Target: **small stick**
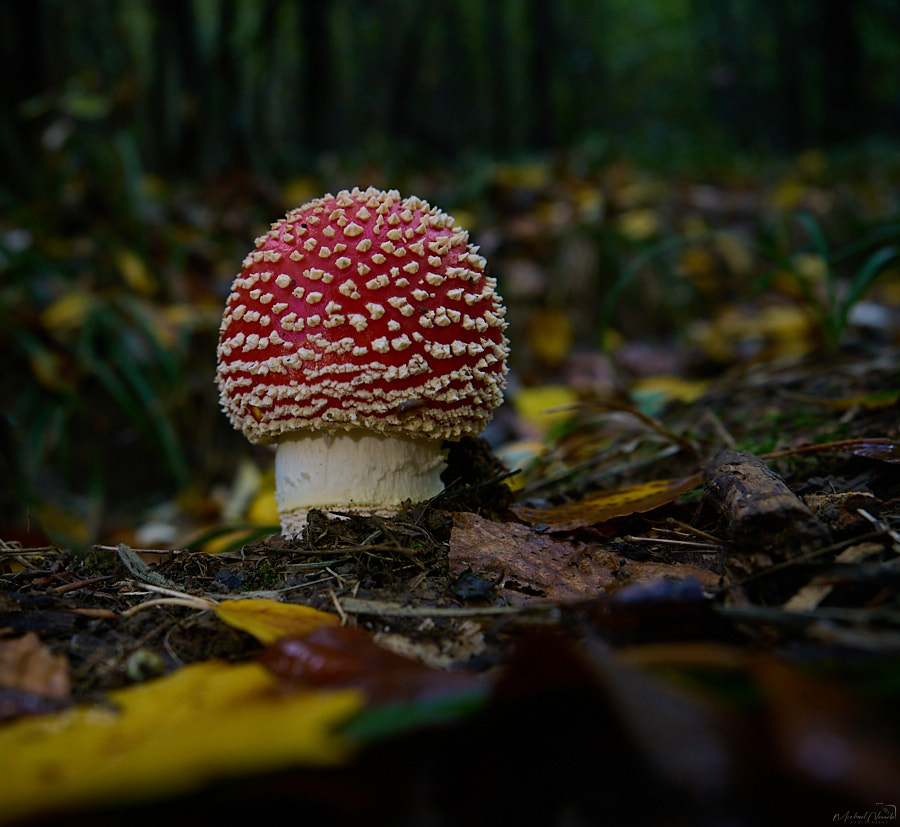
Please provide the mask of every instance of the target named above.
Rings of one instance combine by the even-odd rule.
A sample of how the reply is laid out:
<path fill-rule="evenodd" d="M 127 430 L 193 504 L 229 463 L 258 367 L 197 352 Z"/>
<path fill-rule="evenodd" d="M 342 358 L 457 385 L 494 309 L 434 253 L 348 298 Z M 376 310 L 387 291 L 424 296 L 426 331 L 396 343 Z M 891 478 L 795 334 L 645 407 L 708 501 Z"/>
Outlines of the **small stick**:
<path fill-rule="evenodd" d="M 704 471 L 705 499 L 717 509 L 726 522 L 728 533 L 735 542 L 745 546 L 755 546 L 778 551 L 787 556 L 793 556 L 831 543 L 830 532 L 777 474 L 770 469 L 763 460 L 746 451 L 726 450 L 713 458 Z"/>

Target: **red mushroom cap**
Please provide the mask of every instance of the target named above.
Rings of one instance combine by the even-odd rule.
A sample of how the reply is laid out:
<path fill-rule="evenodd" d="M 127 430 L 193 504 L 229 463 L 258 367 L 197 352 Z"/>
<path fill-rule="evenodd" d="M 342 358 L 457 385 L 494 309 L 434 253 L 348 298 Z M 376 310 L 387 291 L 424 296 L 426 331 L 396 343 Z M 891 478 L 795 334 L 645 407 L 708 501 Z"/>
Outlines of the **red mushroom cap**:
<path fill-rule="evenodd" d="M 387 434 L 453 439 L 480 432 L 502 399 L 507 355 L 505 311 L 495 290 L 496 281 L 484 273 L 485 261 L 451 217 L 418 198 L 372 189 L 331 193 L 292 211 L 259 239 L 233 284 L 220 329 L 217 378 L 223 408 L 233 424 L 254 443 L 266 443 L 295 430 L 371 429 Z"/>

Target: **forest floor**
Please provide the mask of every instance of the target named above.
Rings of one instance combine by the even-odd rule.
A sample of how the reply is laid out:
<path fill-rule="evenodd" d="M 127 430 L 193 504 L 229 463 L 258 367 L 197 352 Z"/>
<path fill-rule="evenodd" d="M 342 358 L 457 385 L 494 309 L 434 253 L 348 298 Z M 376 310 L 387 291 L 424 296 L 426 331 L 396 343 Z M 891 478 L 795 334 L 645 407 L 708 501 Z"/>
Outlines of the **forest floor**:
<path fill-rule="evenodd" d="M 533 458 L 524 483 L 510 476 L 484 443 L 472 441 L 451 450 L 447 493 L 389 518 L 314 515 L 301 538 L 266 536 L 224 553 L 97 546 L 81 556 L 56 547 L 26 548 L 7 542 L 0 550 L 0 716 L 6 720 L 82 707 L 196 662 L 263 663 L 283 693 L 361 688 L 366 711 L 345 729 L 354 747 L 333 767 L 263 761 L 269 771 L 214 774 L 188 789 L 150 791 L 137 779 L 119 784 L 130 792 L 86 799 L 66 823 L 103 823 L 120 818 L 238 817 L 275 804 L 334 821 L 406 824 L 696 824 L 811 823 L 896 813 L 900 757 L 895 708 L 900 688 L 900 429 L 897 349 L 872 347 L 828 358 L 782 359 L 731 369 L 689 402 L 668 401 L 651 414 L 623 402 L 578 405 L 568 425 Z M 309 607 L 332 617 L 306 634 L 263 633 L 229 620 L 222 608 L 247 597 Z M 22 805 L 22 816 L 53 819 L 33 797 Z M 227 712 L 216 723 L 226 741 L 233 719 Z"/>

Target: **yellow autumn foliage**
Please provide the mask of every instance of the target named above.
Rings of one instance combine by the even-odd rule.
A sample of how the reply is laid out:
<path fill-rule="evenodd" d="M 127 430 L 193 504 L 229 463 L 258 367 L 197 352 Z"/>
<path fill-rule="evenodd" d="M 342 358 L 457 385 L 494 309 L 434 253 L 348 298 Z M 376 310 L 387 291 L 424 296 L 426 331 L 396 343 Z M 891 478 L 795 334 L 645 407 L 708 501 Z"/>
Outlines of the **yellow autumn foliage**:
<path fill-rule="evenodd" d="M 323 625 L 338 625 L 339 619 L 335 616 L 303 605 L 286 603 L 271 599 L 260 598 L 254 599 L 223 601 L 215 606 L 215 613 L 224 622 L 234 628 L 247 632 L 265 645 L 285 637 L 296 637 L 304 635 Z"/>
<path fill-rule="evenodd" d="M 0 728 L 0 823 L 52 814 L 59 816 L 81 808 L 135 802 L 181 793 L 224 778 L 301 766 L 335 765 L 348 757 L 351 747 L 336 729 L 362 708 L 365 697 L 356 690 L 290 693 L 283 691 L 274 677 L 257 662 L 234 665 L 214 661 L 188 665 L 165 677 L 112 693 L 108 703 L 79 705 L 55 714 L 21 718 Z"/>

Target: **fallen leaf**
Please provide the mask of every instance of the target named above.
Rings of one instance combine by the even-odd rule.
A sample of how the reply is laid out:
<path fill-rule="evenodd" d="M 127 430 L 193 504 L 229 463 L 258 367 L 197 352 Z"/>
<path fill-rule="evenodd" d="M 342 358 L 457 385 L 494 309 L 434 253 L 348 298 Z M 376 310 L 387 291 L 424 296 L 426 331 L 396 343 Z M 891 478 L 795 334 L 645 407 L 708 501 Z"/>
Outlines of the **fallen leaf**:
<path fill-rule="evenodd" d="M 531 439 L 507 443 L 496 450 L 494 455 L 511 471 L 517 471 L 521 472 L 509 478 L 506 483 L 514 491 L 519 490 L 525 487 L 528 473 L 533 468 L 537 466 L 541 457 L 547 452 L 547 447 L 541 440 Z"/>
<path fill-rule="evenodd" d="M 76 706 L 56 714 L 19 719 L 0 730 L 0 823 L 86 807 L 146 800 L 193 789 L 213 780 L 303 765 L 324 766 L 339 764 L 348 757 L 352 745 L 336 729 L 362 708 L 365 698 L 355 690 L 308 693 L 287 692 L 282 684 L 258 663 L 232 665 L 214 661 L 189 665 L 168 676 L 110 694 L 110 704 Z"/>
<path fill-rule="evenodd" d="M 537 433 L 546 435 L 553 427 L 568 421 L 572 416 L 572 411 L 567 408 L 578 401 L 577 392 L 568 386 L 551 384 L 522 388 L 512 398 L 513 406 L 518 416 Z"/>
<path fill-rule="evenodd" d="M 55 655 L 43 645 L 38 635 L 33 632 L 29 632 L 21 637 L 10 640 L 0 641 L 0 686 L 63 701 L 70 697 L 71 692 L 68 659 L 63 655 Z"/>
<path fill-rule="evenodd" d="M 574 329 L 569 315 L 561 309 L 552 307 L 541 309 L 535 312 L 526 325 L 526 334 L 532 354 L 539 362 L 550 367 L 556 367 L 561 365 L 571 350 L 574 342 Z"/>
<path fill-rule="evenodd" d="M 645 397 L 651 395 L 658 396 L 665 400 L 675 400 L 687 403 L 691 403 L 702 397 L 710 384 L 705 380 L 687 380 L 676 376 L 666 375 L 658 375 L 645 377 L 637 380 L 632 384 L 631 389 L 632 394 L 638 397 Z"/>
<path fill-rule="evenodd" d="M 574 502 L 542 509 L 517 506 L 511 508 L 517 516 L 533 525 L 546 524 L 554 531 L 567 531 L 601 523 L 616 518 L 649 511 L 672 502 L 679 496 L 698 486 L 702 479 L 698 473 L 687 477 L 653 481 L 638 485 L 588 495 Z"/>
<path fill-rule="evenodd" d="M 82 326 L 93 308 L 95 300 L 91 293 L 81 290 L 75 290 L 63 295 L 43 310 L 41 320 L 45 328 L 51 331 L 68 330 L 76 329 Z"/>
<path fill-rule="evenodd" d="M 632 242 L 641 242 L 650 240 L 658 234 L 661 228 L 660 219 L 657 213 L 649 208 L 635 208 L 622 213 L 617 219 L 616 224 L 620 233 Z"/>
<path fill-rule="evenodd" d="M 381 703 L 418 702 L 486 686 L 483 677 L 473 674 L 435 669 L 376 644 L 370 635 L 358 628 L 341 626 L 323 626 L 301 638 L 284 638 L 269 646 L 260 656 L 260 662 L 275 675 L 291 684 L 315 688 L 355 687 L 364 690 L 369 698 Z"/>
<path fill-rule="evenodd" d="M 220 619 L 232 627 L 248 633 L 264 644 L 269 644 L 286 637 L 300 637 L 322 626 L 339 624 L 339 617 L 303 605 L 286 603 L 270 599 L 247 599 L 245 600 L 227 600 L 215 605 L 215 612 Z"/>
<path fill-rule="evenodd" d="M 739 233 L 726 230 L 716 232 L 714 243 L 717 252 L 724 260 L 730 271 L 735 275 L 741 277 L 747 277 L 752 271 L 755 263 L 753 249 L 749 241 Z"/>
<path fill-rule="evenodd" d="M 501 523 L 488 520 L 472 513 L 455 513 L 448 558 L 451 576 L 458 577 L 466 571 L 489 575 L 510 603 L 517 605 L 548 601 L 557 602 L 592 599 L 601 594 L 614 592 L 623 587 L 664 577 L 679 580 L 693 577 L 710 586 L 716 585 L 717 579 L 713 572 L 690 565 L 632 561 L 622 561 L 620 555 L 583 542 L 556 538 L 515 523 Z"/>
<path fill-rule="evenodd" d="M 279 525 L 280 520 L 275 493 L 274 473 L 264 477 L 262 486 L 250 503 L 247 510 L 247 519 L 251 524 L 267 526 Z"/>
<path fill-rule="evenodd" d="M 131 250 L 121 249 L 116 257 L 116 263 L 122 277 L 128 288 L 137 293 L 146 296 L 152 295 L 157 290 L 157 284 L 144 260 Z"/>

